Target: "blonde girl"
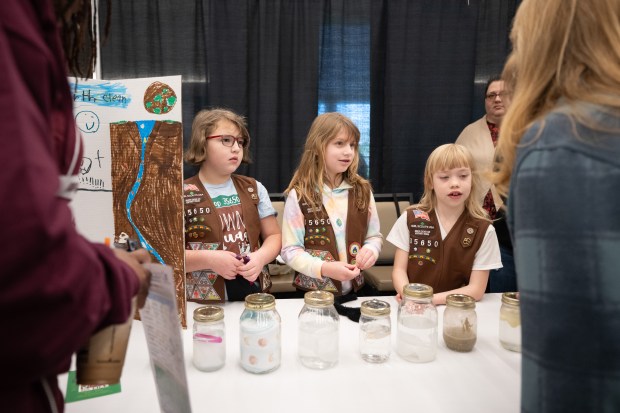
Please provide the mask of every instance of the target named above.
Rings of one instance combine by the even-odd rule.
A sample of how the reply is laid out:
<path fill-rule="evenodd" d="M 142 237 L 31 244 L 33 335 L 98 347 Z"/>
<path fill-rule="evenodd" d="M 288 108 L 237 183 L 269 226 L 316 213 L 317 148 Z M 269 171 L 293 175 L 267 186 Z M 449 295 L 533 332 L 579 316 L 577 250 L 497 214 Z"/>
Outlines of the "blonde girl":
<path fill-rule="evenodd" d="M 520 296 L 523 360 L 521 410 L 531 412 L 594 411 L 618 411 L 620 407 L 620 277 L 620 57 L 620 0 L 524 0 L 516 15 L 511 35 L 514 49 L 502 74 L 514 98 L 503 122 L 498 153 L 500 157 L 496 179 L 497 188 L 508 194 L 508 222 L 515 248 L 515 260 Z"/>
<path fill-rule="evenodd" d="M 467 294 L 479 301 L 483 296 L 491 269 L 502 268 L 497 237 L 486 212 L 476 197 L 470 195 L 475 194 L 480 182 L 471 153 L 463 146 L 455 144 L 445 144 L 435 149 L 428 158 L 424 173 L 424 193 L 419 203 L 408 208 L 399 218 L 386 239 L 397 247 L 392 277 L 399 301 L 402 289 L 407 283 L 416 282 L 432 286 L 435 293 L 432 301 L 436 304 L 445 304 L 446 296 L 453 293 Z"/>
<path fill-rule="evenodd" d="M 276 257 L 281 247 L 281 233 L 267 191 L 264 186 L 252 178 L 234 174 L 242 162 L 249 162 L 249 147 L 250 139 L 244 118 L 231 111 L 222 109 L 213 109 L 197 112 L 192 125 L 192 138 L 185 158 L 188 163 L 201 166 L 198 174 L 185 180 L 184 187 L 186 258 L 186 290 L 188 300 L 204 303 L 243 300 L 247 294 L 268 290 L 272 283 L 264 266 Z"/>
<path fill-rule="evenodd" d="M 379 221 L 370 184 L 357 173 L 359 158 L 358 148 L 360 136 L 359 130 L 350 119 L 339 113 L 325 113 L 317 117 L 311 125 L 300 164 L 285 192 L 287 196 L 283 218 L 283 244 L 281 255 L 285 262 L 296 271 L 293 285 L 300 290 L 326 290 L 339 295 L 359 290 L 364 282 L 361 271 L 374 265 L 382 245 Z"/>

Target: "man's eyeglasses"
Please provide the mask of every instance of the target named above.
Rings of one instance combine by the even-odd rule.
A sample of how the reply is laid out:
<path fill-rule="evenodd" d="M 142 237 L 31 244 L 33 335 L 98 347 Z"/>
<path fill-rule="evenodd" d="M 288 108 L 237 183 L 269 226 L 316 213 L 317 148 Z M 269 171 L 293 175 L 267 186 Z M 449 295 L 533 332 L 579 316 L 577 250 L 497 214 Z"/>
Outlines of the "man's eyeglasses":
<path fill-rule="evenodd" d="M 206 137 L 206 139 L 212 139 L 219 138 L 222 144 L 227 147 L 232 147 L 235 142 L 239 145 L 239 147 L 246 148 L 249 143 L 249 138 L 241 137 L 235 137 L 231 135 L 215 135 Z"/>
<path fill-rule="evenodd" d="M 494 100 L 498 97 L 500 97 L 502 99 L 507 96 L 508 96 L 508 92 L 504 91 L 500 91 L 502 92 L 492 92 L 488 94 L 485 96 L 487 100 Z"/>

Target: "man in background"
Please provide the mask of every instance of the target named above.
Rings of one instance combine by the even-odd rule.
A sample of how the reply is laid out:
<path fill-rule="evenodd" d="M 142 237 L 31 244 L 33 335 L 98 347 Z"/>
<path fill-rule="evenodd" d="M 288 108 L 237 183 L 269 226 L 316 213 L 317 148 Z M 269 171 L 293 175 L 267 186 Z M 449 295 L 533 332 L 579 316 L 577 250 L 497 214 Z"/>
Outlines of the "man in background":
<path fill-rule="evenodd" d="M 496 270 L 491 270 L 487 290 L 492 293 L 511 291 L 517 291 L 516 277 L 513 254 L 513 247 L 505 220 L 504 211 L 502 207 L 503 201 L 489 180 L 487 175 L 491 170 L 495 154 L 495 148 L 499 135 L 501 122 L 510 103 L 510 96 L 504 88 L 504 83 L 499 76 L 492 76 L 487 83 L 485 90 L 485 108 L 486 114 L 481 118 L 467 126 L 457 138 L 456 143 L 467 147 L 472 154 L 478 170 L 481 174 L 481 181 L 480 190 L 476 195 L 491 218 L 497 234 L 503 267 Z"/>

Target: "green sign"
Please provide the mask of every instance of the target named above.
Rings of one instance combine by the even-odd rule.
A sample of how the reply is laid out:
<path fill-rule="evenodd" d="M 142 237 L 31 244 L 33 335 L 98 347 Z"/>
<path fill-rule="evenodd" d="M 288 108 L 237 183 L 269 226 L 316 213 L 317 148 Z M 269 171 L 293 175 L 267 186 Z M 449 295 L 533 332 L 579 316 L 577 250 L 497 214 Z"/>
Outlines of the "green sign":
<path fill-rule="evenodd" d="M 68 375 L 67 388 L 65 400 L 67 403 L 89 399 L 122 392 L 120 383 L 109 385 L 81 385 L 76 382 L 76 371 L 69 371 Z"/>

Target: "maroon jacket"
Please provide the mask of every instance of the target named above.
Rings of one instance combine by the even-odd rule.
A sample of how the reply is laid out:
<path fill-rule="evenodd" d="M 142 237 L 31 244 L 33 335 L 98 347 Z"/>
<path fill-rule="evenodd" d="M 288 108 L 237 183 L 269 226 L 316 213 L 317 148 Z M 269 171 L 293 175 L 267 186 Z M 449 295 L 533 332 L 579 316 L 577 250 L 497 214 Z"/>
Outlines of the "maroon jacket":
<path fill-rule="evenodd" d="M 138 280 L 127 266 L 116 259 L 107 247 L 90 243 L 76 232 L 67 201 L 57 197 L 60 174 L 67 174 L 76 140 L 70 91 L 67 83 L 65 65 L 53 12 L 51 0 L 1 0 L 0 5 L 0 150 L 0 236 L 2 243 L 0 250 L 0 330 L 3 338 L 0 342 L 0 395 L 3 411 L 24 413 L 51 411 L 44 390 L 44 383 L 48 383 L 61 411 L 63 403 L 55 376 L 68 370 L 72 354 L 98 329 L 110 324 L 125 321 L 129 314 L 131 297 L 138 291 Z"/>

